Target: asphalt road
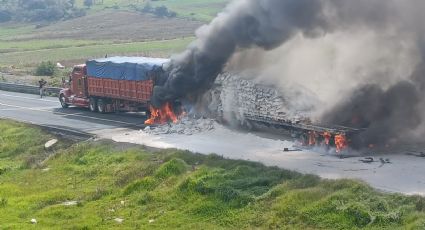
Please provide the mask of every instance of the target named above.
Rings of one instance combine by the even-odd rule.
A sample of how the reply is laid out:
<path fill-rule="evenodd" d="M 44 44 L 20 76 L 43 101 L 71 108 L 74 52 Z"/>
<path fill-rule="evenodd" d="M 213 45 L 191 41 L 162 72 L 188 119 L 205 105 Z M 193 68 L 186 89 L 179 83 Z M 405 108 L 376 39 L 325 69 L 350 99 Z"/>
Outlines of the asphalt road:
<path fill-rule="evenodd" d="M 53 97 L 46 97 L 42 99 L 37 95 L 9 92 L 0 90 L 0 118 L 6 118 L 29 123 L 80 132 L 91 133 L 95 134 L 102 130 L 118 128 L 123 128 L 140 129 L 144 127 L 144 122 L 146 118 L 142 113 L 119 113 L 105 114 L 93 113 L 86 109 L 71 107 L 64 109 L 60 106 L 58 99 Z"/>

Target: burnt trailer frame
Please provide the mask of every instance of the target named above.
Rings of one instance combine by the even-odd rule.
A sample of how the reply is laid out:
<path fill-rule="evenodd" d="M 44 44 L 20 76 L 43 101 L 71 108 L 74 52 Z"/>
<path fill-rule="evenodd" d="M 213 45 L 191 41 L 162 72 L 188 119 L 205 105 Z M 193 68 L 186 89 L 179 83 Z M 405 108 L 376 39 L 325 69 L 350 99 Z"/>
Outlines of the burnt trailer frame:
<path fill-rule="evenodd" d="M 282 119 L 269 117 L 265 116 L 248 114 L 244 114 L 244 119 L 251 123 L 255 123 L 260 124 L 265 126 L 288 131 L 292 137 L 302 141 L 308 138 L 309 133 L 313 132 L 320 133 L 330 133 L 334 137 L 341 134 L 346 136 L 349 143 L 351 137 L 359 133 L 365 129 L 360 129 L 342 126 L 336 125 L 328 126 L 330 125 L 312 124 L 306 124 L 301 122 L 295 122 L 289 121 Z M 330 146 L 335 148 L 335 144 L 333 141 Z M 315 144 L 319 143 L 318 140 Z M 307 145 L 309 143 L 304 143 Z"/>

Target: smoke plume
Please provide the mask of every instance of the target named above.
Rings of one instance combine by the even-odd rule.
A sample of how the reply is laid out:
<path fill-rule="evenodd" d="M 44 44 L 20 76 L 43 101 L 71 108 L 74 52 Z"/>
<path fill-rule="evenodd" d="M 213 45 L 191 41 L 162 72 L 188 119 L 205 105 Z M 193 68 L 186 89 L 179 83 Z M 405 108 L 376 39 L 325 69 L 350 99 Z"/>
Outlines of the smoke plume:
<path fill-rule="evenodd" d="M 226 68 L 235 71 L 254 69 L 260 79 L 274 83 L 283 89 L 300 86 L 313 92 L 322 102 L 318 110 L 314 112 L 318 123 L 348 126 L 365 130 L 353 139 L 355 146 L 360 148 L 369 144 L 392 144 L 410 141 L 422 141 L 420 137 L 425 133 L 425 92 L 425 59 L 425 28 L 424 19 L 425 1 L 417 0 L 235 0 L 208 25 L 200 28 L 197 32 L 197 39 L 182 53 L 173 57 L 167 73 L 154 91 L 153 103 L 157 105 L 180 98 L 196 98 L 211 87 L 218 74 Z M 293 101 L 301 98 L 294 96 Z"/>
<path fill-rule="evenodd" d="M 322 4 L 316 0 L 239 0 L 233 2 L 208 25 L 202 27 L 196 32 L 197 40 L 192 44 L 183 53 L 172 58 L 170 65 L 170 71 L 165 82 L 162 86 L 155 87 L 154 92 L 153 103 L 159 105 L 167 101 L 189 96 L 195 96 L 201 94 L 210 87 L 229 59 L 237 49 L 242 49 L 254 46 L 269 50 L 275 48 L 292 37 L 295 33 L 301 32 L 307 36 L 317 36 L 325 25 L 323 15 Z"/>

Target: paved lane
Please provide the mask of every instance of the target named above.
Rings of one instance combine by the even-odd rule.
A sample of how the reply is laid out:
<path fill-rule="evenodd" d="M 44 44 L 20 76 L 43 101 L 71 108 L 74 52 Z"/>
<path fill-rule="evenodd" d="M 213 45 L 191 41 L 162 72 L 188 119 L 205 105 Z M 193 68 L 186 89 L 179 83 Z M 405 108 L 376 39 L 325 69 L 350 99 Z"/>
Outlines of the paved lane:
<path fill-rule="evenodd" d="M 47 97 L 40 99 L 37 95 L 0 91 L 0 118 L 6 118 L 42 125 L 91 133 L 95 133 L 101 130 L 117 128 L 128 128 L 139 129 L 144 127 L 145 116 L 140 113 L 128 114 L 130 113 L 121 113 L 105 114 L 93 113 L 85 109 L 72 107 L 65 109 L 61 108 L 60 104 L 57 98 L 51 97 Z"/>

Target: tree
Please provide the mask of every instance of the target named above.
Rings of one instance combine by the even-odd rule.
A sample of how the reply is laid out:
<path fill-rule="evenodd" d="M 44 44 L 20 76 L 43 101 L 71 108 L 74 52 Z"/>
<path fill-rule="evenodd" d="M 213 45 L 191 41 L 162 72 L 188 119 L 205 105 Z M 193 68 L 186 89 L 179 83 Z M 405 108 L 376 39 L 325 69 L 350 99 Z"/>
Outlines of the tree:
<path fill-rule="evenodd" d="M 84 0 L 84 5 L 89 8 L 93 5 L 94 1 L 93 3 L 93 0 Z"/>
<path fill-rule="evenodd" d="M 68 1 L 72 8 L 76 7 L 75 6 L 76 0 L 68 0 Z"/>
<path fill-rule="evenodd" d="M 6 10 L 1 10 L 0 8 L 0 22 L 7 22 L 11 20 L 12 18 L 11 14 L 10 12 Z"/>

